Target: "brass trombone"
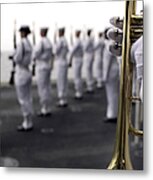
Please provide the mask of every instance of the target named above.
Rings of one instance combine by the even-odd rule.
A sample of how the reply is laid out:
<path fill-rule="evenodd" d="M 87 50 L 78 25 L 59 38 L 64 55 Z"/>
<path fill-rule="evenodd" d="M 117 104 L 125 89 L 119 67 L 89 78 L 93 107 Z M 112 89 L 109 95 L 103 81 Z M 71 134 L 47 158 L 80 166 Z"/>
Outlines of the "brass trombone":
<path fill-rule="evenodd" d="M 134 128 L 132 125 L 131 120 L 131 108 L 132 100 L 139 100 L 139 98 L 137 97 L 132 97 L 132 83 L 133 71 L 132 64 L 130 60 L 130 52 L 132 43 L 142 35 L 143 31 L 143 17 L 141 16 L 137 16 L 136 13 L 136 0 L 127 0 L 129 1 L 125 1 L 125 15 L 123 20 L 121 20 L 121 23 L 123 23 L 123 30 L 122 51 L 122 64 L 121 69 L 120 88 L 119 107 L 118 112 L 118 116 L 116 134 L 116 138 L 114 151 L 112 159 L 108 166 L 108 169 L 126 169 L 130 170 L 133 169 L 132 163 L 130 158 L 129 147 L 129 133 L 131 133 L 135 135 L 142 136 L 143 132 Z"/>

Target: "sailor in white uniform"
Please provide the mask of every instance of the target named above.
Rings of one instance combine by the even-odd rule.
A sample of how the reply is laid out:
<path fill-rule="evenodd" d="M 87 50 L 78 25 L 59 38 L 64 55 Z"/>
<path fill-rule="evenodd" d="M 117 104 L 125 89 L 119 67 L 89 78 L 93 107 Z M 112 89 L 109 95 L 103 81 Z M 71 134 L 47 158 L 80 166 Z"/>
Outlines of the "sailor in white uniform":
<path fill-rule="evenodd" d="M 131 58 L 134 64 L 135 64 L 136 74 L 136 78 L 138 81 L 140 86 L 139 93 L 140 98 L 143 103 L 143 70 L 144 66 L 143 57 L 143 36 L 142 36 L 132 45 L 131 50 Z"/>
<path fill-rule="evenodd" d="M 99 39 L 98 40 L 95 44 L 94 47 L 94 60 L 95 74 L 97 86 L 97 88 L 102 88 L 102 77 L 103 73 L 102 70 L 102 66 L 103 54 L 105 45 L 104 41 L 103 34 L 104 33 L 100 32 L 98 34 Z"/>
<path fill-rule="evenodd" d="M 52 45 L 48 37 L 47 36 L 48 28 L 46 27 L 44 27 L 40 29 L 40 33 L 41 39 L 39 43 L 35 46 L 33 54 L 33 58 L 36 62 L 36 79 L 38 91 L 39 99 L 40 99 L 41 111 L 38 115 L 39 116 L 45 116 L 43 117 L 50 116 L 51 114 L 51 69 L 52 69 L 51 65 L 53 60 Z"/>
<path fill-rule="evenodd" d="M 87 37 L 84 44 L 84 61 L 85 65 L 86 77 L 86 81 L 87 91 L 88 93 L 92 93 L 93 91 L 94 80 L 93 77 L 93 69 L 94 53 L 94 40 L 92 36 L 91 37 L 92 31 L 90 28 L 88 31 L 87 29 Z"/>
<path fill-rule="evenodd" d="M 103 61 L 103 81 L 105 82 L 105 86 L 107 101 L 107 109 L 106 118 L 105 122 L 115 122 L 117 121 L 118 109 L 119 88 L 119 65 L 117 61 L 117 57 L 110 52 L 109 49 L 110 43 L 111 43 L 108 37 L 107 33 L 109 30 L 110 29 L 106 29 L 104 33 L 105 37 L 105 45 Z"/>
<path fill-rule="evenodd" d="M 33 124 L 32 117 L 33 111 L 32 100 L 31 89 L 32 75 L 29 69 L 29 66 L 31 62 L 32 58 L 32 46 L 28 39 L 28 35 L 30 34 L 30 30 L 28 26 L 21 26 L 20 30 L 19 28 L 21 39 L 21 40 L 17 46 L 17 48 L 14 54 L 13 60 L 14 60 L 16 64 L 15 83 L 16 91 L 19 104 L 20 104 L 23 117 L 23 121 L 22 124 L 17 127 L 17 130 L 20 131 L 28 131 L 33 129 Z"/>
<path fill-rule="evenodd" d="M 75 99 L 82 99 L 83 95 L 82 88 L 82 72 L 83 56 L 83 45 L 80 39 L 80 35 L 81 31 L 80 30 L 76 30 L 75 34 L 76 40 L 72 47 L 71 51 L 70 52 L 70 67 L 71 65 L 72 64 L 74 76 L 75 92 Z"/>
<path fill-rule="evenodd" d="M 67 106 L 68 102 L 67 104 L 67 76 L 68 64 L 67 60 L 68 46 L 67 42 L 64 36 L 65 32 L 65 28 L 59 28 L 59 38 L 57 43 L 56 41 L 55 48 L 55 63 L 57 75 L 57 88 L 59 101 L 58 104 L 59 107 L 63 107 Z"/>

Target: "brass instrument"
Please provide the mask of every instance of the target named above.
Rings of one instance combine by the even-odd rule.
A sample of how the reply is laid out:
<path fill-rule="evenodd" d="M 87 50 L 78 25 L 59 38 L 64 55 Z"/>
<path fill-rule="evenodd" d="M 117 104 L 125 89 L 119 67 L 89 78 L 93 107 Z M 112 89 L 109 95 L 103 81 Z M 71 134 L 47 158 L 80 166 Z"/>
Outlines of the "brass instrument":
<path fill-rule="evenodd" d="M 141 16 L 137 16 L 136 13 L 136 0 L 131 1 L 131 0 L 127 1 L 125 1 L 125 13 L 124 20 L 121 20 L 121 23 L 123 23 L 123 30 L 122 51 L 122 64 L 121 69 L 120 88 L 119 107 L 118 112 L 118 116 L 116 134 L 116 138 L 114 151 L 112 159 L 108 166 L 108 169 L 126 169 L 130 170 L 133 169 L 133 168 L 130 157 L 129 148 L 129 133 L 140 136 L 143 135 L 143 132 L 134 128 L 132 125 L 131 120 L 131 108 L 132 100 L 139 100 L 139 98 L 137 97 L 132 97 L 132 83 L 133 71 L 132 64 L 130 60 L 130 52 L 132 43 L 142 35 L 143 31 L 143 17 Z"/>

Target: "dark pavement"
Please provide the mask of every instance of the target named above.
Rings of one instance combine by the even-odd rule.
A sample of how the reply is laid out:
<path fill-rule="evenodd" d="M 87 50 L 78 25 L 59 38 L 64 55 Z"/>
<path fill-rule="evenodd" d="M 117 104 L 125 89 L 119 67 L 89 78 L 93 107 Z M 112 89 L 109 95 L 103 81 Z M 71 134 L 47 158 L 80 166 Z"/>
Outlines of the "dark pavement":
<path fill-rule="evenodd" d="M 21 122 L 22 118 L 19 106 L 16 99 L 16 96 L 14 87 L 1 87 L 0 100 L 1 144 L 1 167 L 2 165 L 2 159 L 7 157 L 15 159 L 17 163 L 16 166 L 23 167 L 71 168 L 98 169 L 106 169 L 111 159 L 115 140 L 116 124 L 104 123 L 106 108 L 106 98 L 104 89 L 100 90 L 96 90 L 94 94 L 85 94 L 83 101 L 78 101 L 74 99 L 74 92 L 72 83 L 69 86 L 69 106 L 63 109 L 56 107 L 57 96 L 56 93 L 56 87 L 54 83 L 52 91 L 52 116 L 47 118 L 39 118 L 34 115 L 34 130 L 30 132 L 16 132 L 16 126 Z M 131 147 L 131 157 L 134 169 L 143 169 L 143 162 L 142 147 L 138 149 L 132 146 Z M 36 86 L 33 86 L 33 100 L 35 113 L 39 111 L 39 101 Z"/>

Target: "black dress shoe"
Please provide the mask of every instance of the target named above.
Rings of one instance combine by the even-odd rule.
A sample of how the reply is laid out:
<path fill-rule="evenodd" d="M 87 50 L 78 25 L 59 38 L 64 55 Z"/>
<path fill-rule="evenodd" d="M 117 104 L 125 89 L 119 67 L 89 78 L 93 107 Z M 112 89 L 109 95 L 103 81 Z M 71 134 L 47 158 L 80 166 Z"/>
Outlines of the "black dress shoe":
<path fill-rule="evenodd" d="M 57 103 L 57 107 L 63 108 L 61 107 L 67 107 L 69 105 L 66 103 L 63 104 Z"/>
<path fill-rule="evenodd" d="M 107 118 L 103 121 L 106 123 L 117 123 L 117 118 Z"/>
<path fill-rule="evenodd" d="M 74 99 L 77 100 L 82 100 L 83 98 L 83 96 L 79 97 L 75 96 Z"/>
<path fill-rule="evenodd" d="M 37 116 L 40 117 L 48 117 L 52 115 L 49 111 L 48 113 L 43 114 L 45 113 L 38 113 Z"/>
<path fill-rule="evenodd" d="M 94 91 L 92 90 L 86 90 L 86 93 L 89 94 L 94 94 Z"/>
<path fill-rule="evenodd" d="M 44 114 L 44 117 L 49 117 L 53 114 L 51 112 L 47 112 L 49 113 Z"/>
<path fill-rule="evenodd" d="M 40 117 L 44 117 L 44 114 L 42 113 L 38 113 L 37 116 Z"/>
<path fill-rule="evenodd" d="M 29 127 L 30 128 L 25 128 L 21 125 L 17 126 L 17 131 L 27 132 L 33 130 L 33 126 Z"/>

